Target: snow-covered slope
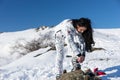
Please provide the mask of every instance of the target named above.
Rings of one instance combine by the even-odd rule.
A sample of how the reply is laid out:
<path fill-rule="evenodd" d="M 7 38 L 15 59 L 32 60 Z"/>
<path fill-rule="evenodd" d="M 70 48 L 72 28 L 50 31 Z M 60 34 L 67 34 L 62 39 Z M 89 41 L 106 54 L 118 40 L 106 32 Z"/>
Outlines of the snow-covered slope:
<path fill-rule="evenodd" d="M 37 31 L 34 29 L 27 30 L 18 32 L 4 33 L 0 34 L 0 49 L 1 47 L 0 54 L 0 65 L 1 63 L 0 72 L 0 80 L 55 80 L 55 74 L 54 74 L 56 51 L 54 50 L 50 50 L 51 47 L 47 47 L 36 50 L 32 52 L 30 52 L 24 56 L 17 59 L 16 59 L 19 54 L 19 52 L 15 54 L 11 54 L 11 51 L 15 49 L 12 48 L 10 47 L 18 43 L 15 41 L 20 42 L 25 45 L 26 43 L 39 38 L 40 36 L 44 36 L 44 34 L 48 34 L 51 30 L 52 33 L 54 29 L 48 28 L 47 29 L 39 31 Z M 102 75 L 102 80 L 120 80 L 120 57 L 119 59 L 120 53 L 120 29 L 94 29 L 94 35 L 95 45 L 94 47 L 95 51 L 86 54 L 86 58 L 84 62 L 84 63 L 80 64 L 82 65 L 82 68 L 87 66 L 88 67 L 93 70 L 93 69 L 97 67 L 107 73 L 107 75 L 103 76 Z M 64 64 L 64 69 L 66 69 L 69 71 L 71 70 L 72 66 L 70 60 L 71 62 L 71 58 L 69 57 L 70 58 L 65 57 Z M 67 50 L 65 46 L 65 53 L 67 53 Z M 33 57 L 37 55 L 37 54 L 42 54 L 36 57 Z M 51 34 L 50 35 L 51 37 Z M 7 64 L 8 63 L 10 64 Z"/>
<path fill-rule="evenodd" d="M 49 38 L 47 39 L 52 38 L 49 36 L 53 36 L 49 34 L 51 31 L 52 30 L 47 27 L 44 27 L 43 25 L 43 27 L 35 29 L 30 29 L 22 31 L 12 32 L 5 32 L 0 34 L 0 50 L 1 48 L 0 53 L 0 66 L 7 64 L 25 55 L 25 54 L 29 54 L 28 53 L 35 50 L 36 48 L 36 50 L 40 47 L 42 46 L 40 45 L 44 45 L 45 41 L 47 44 L 46 45 L 51 42 L 46 39 Z M 39 45 L 37 44 L 42 43 Z M 42 41 L 43 39 L 44 41 Z"/>
<path fill-rule="evenodd" d="M 0 53 L 0 62 L 4 61 L 6 58 L 8 62 L 9 60 L 11 62 L 12 61 L 11 58 L 12 54 L 11 56 L 12 52 L 12 46 L 16 45 L 18 42 L 23 44 L 28 41 L 31 41 L 29 40 L 36 38 L 34 37 L 38 36 L 37 32 L 36 34 L 35 31 L 32 29 L 23 31 L 15 32 L 9 32 L 0 34 L 0 50 L 1 48 Z M 4 65 L 6 62 L 6 61 L 3 63 Z M 0 63 L 1 66 L 2 64 L 2 63 Z"/>

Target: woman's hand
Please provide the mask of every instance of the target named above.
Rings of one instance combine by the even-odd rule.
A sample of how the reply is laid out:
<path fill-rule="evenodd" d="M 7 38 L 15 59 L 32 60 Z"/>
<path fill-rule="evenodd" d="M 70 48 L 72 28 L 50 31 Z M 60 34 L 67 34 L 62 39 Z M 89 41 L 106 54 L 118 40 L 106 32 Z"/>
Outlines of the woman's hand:
<path fill-rule="evenodd" d="M 85 56 L 81 56 L 77 58 L 77 60 L 80 64 L 81 63 L 85 60 Z"/>

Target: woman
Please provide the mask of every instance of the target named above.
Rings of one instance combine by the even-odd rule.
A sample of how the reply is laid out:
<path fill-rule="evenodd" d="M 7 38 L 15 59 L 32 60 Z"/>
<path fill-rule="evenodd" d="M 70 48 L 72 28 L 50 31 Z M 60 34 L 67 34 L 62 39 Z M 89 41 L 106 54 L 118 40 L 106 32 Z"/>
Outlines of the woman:
<path fill-rule="evenodd" d="M 76 60 L 78 63 L 82 63 L 84 61 L 85 57 L 85 51 L 91 51 L 91 44 L 95 43 L 94 42 L 93 39 L 92 30 L 91 23 L 90 19 L 86 18 L 79 18 L 81 19 L 76 19 L 68 20 L 70 19 L 65 20 L 56 26 L 57 30 L 56 28 L 55 35 L 55 44 L 57 53 L 56 62 L 56 76 L 58 77 L 62 74 L 63 70 L 63 66 L 64 52 L 64 44 L 66 41 L 68 49 L 68 50 L 71 55 L 72 53 L 73 61 L 73 67 L 75 62 L 76 64 Z"/>

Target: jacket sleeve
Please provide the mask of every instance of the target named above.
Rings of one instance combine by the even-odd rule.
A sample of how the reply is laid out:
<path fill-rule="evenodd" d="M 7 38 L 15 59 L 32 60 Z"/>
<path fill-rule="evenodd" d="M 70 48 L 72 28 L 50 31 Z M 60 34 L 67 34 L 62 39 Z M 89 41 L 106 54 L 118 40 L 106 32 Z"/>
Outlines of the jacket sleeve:
<path fill-rule="evenodd" d="M 85 56 L 85 43 L 86 42 L 82 43 L 81 51 L 81 55 L 84 56 Z"/>
<path fill-rule="evenodd" d="M 85 42 L 82 43 L 81 54 L 83 56 L 85 56 L 86 52 L 85 51 Z"/>
<path fill-rule="evenodd" d="M 73 28 L 72 30 L 70 27 L 67 27 L 65 33 L 66 31 L 66 36 L 68 48 L 71 49 L 69 50 L 73 52 L 72 53 L 76 56 L 80 54 L 81 54 L 78 49 L 74 41 L 74 37 L 75 33 Z M 71 26 L 72 26 L 72 25 L 71 24 Z"/>
<path fill-rule="evenodd" d="M 78 37 L 78 42 L 79 50 L 81 54 L 77 55 L 80 56 L 82 56 L 80 55 L 85 56 L 85 46 L 84 37 L 83 39 L 82 34 L 78 33 L 80 34 L 76 37 Z"/>

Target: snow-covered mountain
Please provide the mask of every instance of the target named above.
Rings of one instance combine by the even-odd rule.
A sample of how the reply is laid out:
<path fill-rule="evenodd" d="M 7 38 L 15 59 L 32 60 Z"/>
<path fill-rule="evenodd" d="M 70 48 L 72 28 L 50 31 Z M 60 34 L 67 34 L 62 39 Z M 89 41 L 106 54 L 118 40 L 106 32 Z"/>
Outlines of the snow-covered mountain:
<path fill-rule="evenodd" d="M 5 32 L 0 34 L 0 50 L 1 48 L 0 53 L 0 66 L 7 64 L 27 54 L 31 52 L 39 49 L 40 48 L 44 48 L 48 46 L 52 46 L 53 40 L 52 38 L 54 30 L 53 32 L 52 28 L 48 29 L 50 28 L 44 26 L 42 27 L 33 29 L 23 30 L 25 31 L 9 32 Z"/>
<path fill-rule="evenodd" d="M 54 48 L 54 37 L 53 32 L 54 34 L 55 27 L 51 28 L 45 27 L 40 27 L 42 28 L 23 30 L 25 31 L 9 32 L 5 32 L 0 34 L 0 50 L 0 80 L 55 80 L 55 75 L 54 73 L 56 52 Z M 94 51 L 86 54 L 86 58 L 84 62 L 80 65 L 82 65 L 82 69 L 87 66 L 88 67 L 93 70 L 93 69 L 97 67 L 107 73 L 107 75 L 103 76 L 102 75 L 102 80 L 120 80 L 120 57 L 119 59 L 120 53 L 120 29 L 94 29 L 94 38 L 95 42 Z M 71 57 L 65 57 L 64 64 L 64 69 L 66 69 L 69 71 L 71 70 L 72 66 L 70 60 L 71 62 Z M 67 49 L 65 46 L 65 53 L 67 53 Z"/>

